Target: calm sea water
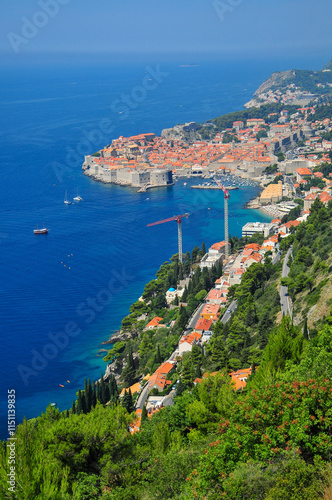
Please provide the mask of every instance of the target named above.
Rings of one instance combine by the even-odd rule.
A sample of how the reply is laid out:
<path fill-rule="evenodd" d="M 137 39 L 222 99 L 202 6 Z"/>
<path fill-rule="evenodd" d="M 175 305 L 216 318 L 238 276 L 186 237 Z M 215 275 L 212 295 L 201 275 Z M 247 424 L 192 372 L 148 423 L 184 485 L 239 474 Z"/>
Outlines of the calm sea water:
<path fill-rule="evenodd" d="M 160 69 L 166 73 L 156 87 L 142 96 L 137 89 L 147 72 L 147 64 L 36 67 L 8 68 L 0 72 L 1 130 L 1 178 L 0 187 L 1 209 L 0 246 L 1 266 L 0 289 L 1 344 L 0 355 L 1 384 L 0 405 L 0 437 L 6 437 L 6 409 L 7 389 L 15 388 L 17 401 L 17 422 L 38 415 L 52 401 L 56 401 L 61 410 L 70 407 L 78 389 L 83 386 L 85 377 L 98 378 L 106 366 L 98 354 L 101 345 L 120 324 L 131 303 L 141 295 L 145 283 L 152 278 L 160 265 L 177 251 L 177 227 L 173 223 L 147 228 L 147 223 L 189 211 L 190 217 L 182 223 L 184 252 L 205 241 L 207 246 L 223 238 L 223 199 L 221 193 L 194 191 L 181 180 L 173 187 L 138 194 L 136 190 L 97 183 L 81 174 L 82 155 L 98 150 L 116 137 L 148 132 L 159 134 L 163 128 L 193 120 L 201 121 L 241 108 L 257 87 L 276 67 L 275 60 L 265 64 L 241 63 L 205 63 L 193 67 L 181 67 L 177 64 L 163 63 Z M 244 204 L 258 192 L 256 187 L 247 187 L 230 193 L 230 234 L 240 235 L 242 225 L 251 220 L 267 220 L 263 214 L 242 209 Z M 116 100 L 132 93 L 141 99 L 122 113 Z M 66 206 L 63 202 L 66 190 L 69 198 L 76 196 L 78 189 L 85 202 Z M 47 236 L 34 236 L 33 230 L 39 224 L 51 229 Z M 104 130 L 105 121 L 114 128 L 108 135 Z"/>

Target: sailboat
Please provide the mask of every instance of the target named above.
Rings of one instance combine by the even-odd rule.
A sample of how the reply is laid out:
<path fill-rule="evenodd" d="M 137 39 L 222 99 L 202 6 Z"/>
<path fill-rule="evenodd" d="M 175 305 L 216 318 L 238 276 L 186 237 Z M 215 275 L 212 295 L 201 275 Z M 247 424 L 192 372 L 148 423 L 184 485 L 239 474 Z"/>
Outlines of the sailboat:
<path fill-rule="evenodd" d="M 64 203 L 68 205 L 71 204 L 71 200 L 70 202 L 67 198 L 67 190 L 65 193 Z"/>
<path fill-rule="evenodd" d="M 81 202 L 79 201 L 84 201 L 82 197 L 80 195 L 79 197 L 78 191 L 78 187 L 77 190 L 77 195 L 78 196 L 74 197 L 74 201 Z"/>

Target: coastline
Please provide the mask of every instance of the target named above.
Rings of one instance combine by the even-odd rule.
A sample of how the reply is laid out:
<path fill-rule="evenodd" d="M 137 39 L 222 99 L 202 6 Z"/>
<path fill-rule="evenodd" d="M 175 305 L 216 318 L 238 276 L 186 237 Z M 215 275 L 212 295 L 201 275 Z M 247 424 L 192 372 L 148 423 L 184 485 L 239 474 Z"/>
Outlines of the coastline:
<path fill-rule="evenodd" d="M 246 210 L 247 209 L 259 210 L 269 215 L 274 218 L 281 218 L 284 216 L 286 212 L 284 212 L 279 209 L 277 204 L 273 204 L 261 205 L 259 201 L 259 196 L 258 196 L 249 201 L 245 206 Z"/>

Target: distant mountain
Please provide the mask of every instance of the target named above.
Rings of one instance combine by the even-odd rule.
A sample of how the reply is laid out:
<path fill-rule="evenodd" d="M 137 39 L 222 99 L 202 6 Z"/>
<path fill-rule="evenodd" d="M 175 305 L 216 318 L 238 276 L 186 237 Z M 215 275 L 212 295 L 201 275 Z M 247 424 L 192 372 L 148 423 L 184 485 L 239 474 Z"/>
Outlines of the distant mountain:
<path fill-rule="evenodd" d="M 269 102 L 276 102 L 265 96 L 269 92 L 281 92 L 282 96 L 293 94 L 290 98 L 288 97 L 278 101 L 293 104 L 301 104 L 301 100 L 307 100 L 308 102 L 312 99 L 332 93 L 332 59 L 320 71 L 294 69 L 282 72 L 275 72 L 266 80 L 259 87 L 254 94 L 253 99 L 244 106 L 249 107 L 260 106 Z"/>
<path fill-rule="evenodd" d="M 327 71 L 332 70 L 332 60 L 331 60 L 323 67 L 323 71 Z"/>
<path fill-rule="evenodd" d="M 292 83 L 296 73 L 296 70 L 289 70 L 282 72 L 275 72 L 266 80 L 261 84 L 259 88 L 255 91 L 254 96 L 257 96 L 261 94 L 266 92 L 271 89 L 275 89 L 286 86 L 291 83 Z"/>

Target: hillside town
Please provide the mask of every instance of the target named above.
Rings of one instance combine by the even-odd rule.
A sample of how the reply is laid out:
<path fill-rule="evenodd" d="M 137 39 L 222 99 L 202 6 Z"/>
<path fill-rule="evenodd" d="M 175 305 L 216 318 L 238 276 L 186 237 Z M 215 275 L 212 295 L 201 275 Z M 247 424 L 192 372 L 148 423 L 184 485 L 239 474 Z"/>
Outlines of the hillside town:
<path fill-rule="evenodd" d="M 280 258 L 279 244 L 282 240 L 292 234 L 299 224 L 309 216 L 310 206 L 301 216 L 294 220 L 282 223 L 281 219 L 275 219 L 268 223 L 248 223 L 242 229 L 242 234 L 263 234 L 265 238 L 262 244 L 254 243 L 249 243 L 225 260 L 226 244 L 224 240 L 213 244 L 198 265 L 203 267 L 208 254 L 212 265 L 223 264 L 223 275 L 215 281 L 214 285 L 208 292 L 203 301 L 190 319 L 179 340 L 177 347 L 168 359 L 159 366 L 152 375 L 148 374 L 141 381 L 122 391 L 120 397 L 124 397 L 128 390 L 136 398 L 135 411 L 137 418 L 131 429 L 132 434 L 140 430 L 142 412 L 145 405 L 148 417 L 164 408 L 173 404 L 173 398 L 176 393 L 176 387 L 170 379 L 170 374 L 174 372 L 184 353 L 191 352 L 194 346 L 198 346 L 204 350 L 205 346 L 209 343 L 213 335 L 213 326 L 218 321 L 227 322 L 236 308 L 236 302 L 229 299 L 228 294 L 231 286 L 240 284 L 246 271 L 255 263 L 264 263 L 266 258 L 270 258 L 272 263 L 278 262 Z M 235 391 L 240 391 L 245 388 L 247 378 L 251 375 L 252 367 L 228 372 Z M 180 306 L 187 304 L 180 302 L 184 291 L 183 283 L 176 289 L 171 287 L 166 293 L 166 300 L 169 305 L 173 303 L 174 298 L 178 297 Z M 165 327 L 162 317 L 155 317 L 145 326 L 145 332 Z M 212 374 L 204 373 L 202 378 L 198 377 L 194 380 L 194 384 L 198 384 Z M 320 198 L 325 205 L 329 200 Z M 138 300 L 144 301 L 142 297 Z"/>
<path fill-rule="evenodd" d="M 287 109 L 268 114 L 266 120 L 259 118 L 251 118 L 233 121 L 233 126 L 215 134 L 209 141 L 195 140 L 195 132 L 198 126 L 194 122 L 162 131 L 161 137 L 148 133 L 130 137 L 120 137 L 96 153 L 86 156 L 83 166 L 84 173 L 96 180 L 136 188 L 141 191 L 156 187 L 166 187 L 174 184 L 180 178 L 200 177 L 210 179 L 216 176 L 225 181 L 231 176 L 233 181 L 238 182 L 242 179 L 252 182 L 258 182 L 264 191 L 258 199 L 249 204 L 249 208 L 262 208 L 270 214 L 277 217 L 295 207 L 282 206 L 282 199 L 289 201 L 298 197 L 299 189 L 306 185 L 312 176 L 323 180 L 327 194 L 332 180 L 317 169 L 322 163 L 331 161 L 332 140 L 323 137 L 330 134 L 332 125 L 330 117 L 315 121 L 315 106 L 299 107 L 295 113 L 290 114 Z M 190 140 L 181 133 L 190 133 Z"/>

